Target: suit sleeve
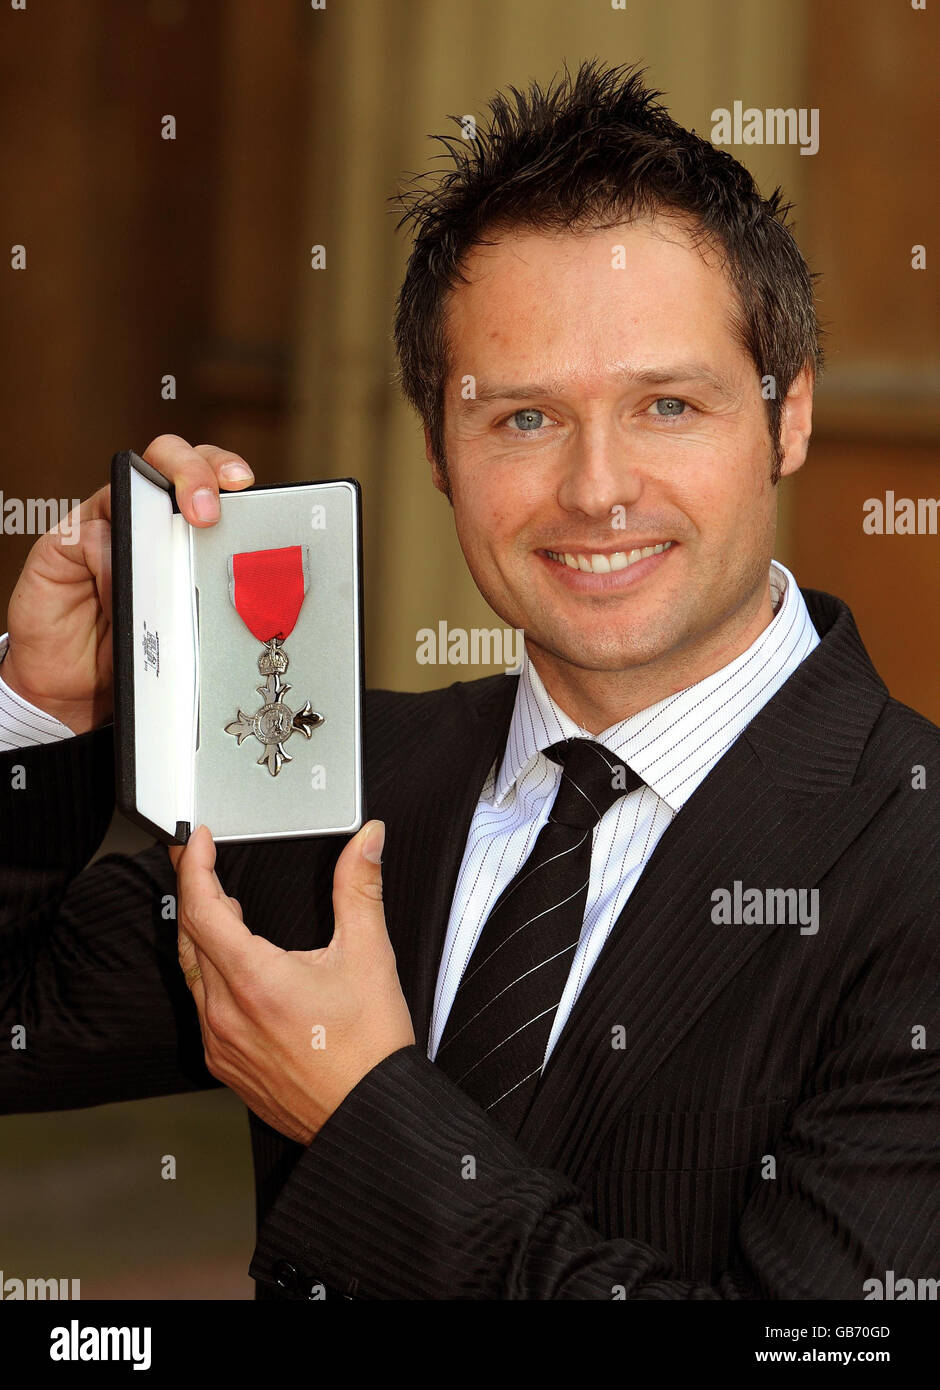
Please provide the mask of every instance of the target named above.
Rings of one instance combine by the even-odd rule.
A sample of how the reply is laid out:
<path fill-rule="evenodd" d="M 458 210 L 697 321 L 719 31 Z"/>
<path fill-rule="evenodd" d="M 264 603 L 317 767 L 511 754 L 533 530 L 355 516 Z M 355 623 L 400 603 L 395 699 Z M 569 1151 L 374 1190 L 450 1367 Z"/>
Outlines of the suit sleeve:
<path fill-rule="evenodd" d="M 158 844 L 135 856 L 111 854 L 89 863 L 104 837 L 114 809 L 113 729 L 111 725 L 58 742 L 0 752 L 0 1041 L 0 1113 L 11 1113 L 79 1107 L 219 1086 L 205 1066 L 197 1014 L 177 960 L 176 879 L 165 846 Z M 235 894 L 238 875 L 219 850 L 228 891 Z"/>
<path fill-rule="evenodd" d="M 745 1299 L 865 1299 L 864 1282 L 892 1270 L 907 1277 L 930 1277 L 937 1264 L 938 1199 L 934 1165 L 938 1117 L 937 1054 L 919 1046 L 919 1027 L 936 1037 L 937 938 L 933 911 L 907 924 L 858 977 L 840 1006 L 812 1074 L 775 1147 L 776 1176 L 764 1180 L 758 1172 L 739 1222 L 735 1264 L 709 1285 L 684 1281 L 664 1254 L 633 1238 L 607 1239 L 593 1227 L 578 1188 L 562 1173 L 539 1166 L 415 1046 L 398 1050 L 370 1071 L 337 1109 L 302 1155 L 262 1228 L 251 1271 L 255 1279 L 284 1285 L 284 1268 L 296 1271 L 300 1285 L 318 1278 L 348 1295 L 372 1299 L 623 1299 L 632 1300 Z M 631 1175 L 624 1175 L 626 1210 Z"/>

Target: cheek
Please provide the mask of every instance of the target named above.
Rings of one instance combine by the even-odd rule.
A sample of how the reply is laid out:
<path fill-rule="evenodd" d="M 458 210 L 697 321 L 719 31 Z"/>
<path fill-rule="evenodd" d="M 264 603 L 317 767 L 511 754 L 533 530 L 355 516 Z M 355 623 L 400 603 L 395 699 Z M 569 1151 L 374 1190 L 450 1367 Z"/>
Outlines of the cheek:
<path fill-rule="evenodd" d="M 465 556 L 486 564 L 493 550 L 498 549 L 507 523 L 504 507 L 496 496 L 488 496 L 474 492 L 470 498 L 454 495 L 454 518 L 458 539 Z"/>
<path fill-rule="evenodd" d="M 730 530 L 738 530 L 751 518 L 755 520 L 766 512 L 775 495 L 770 481 L 771 459 L 767 441 L 751 430 L 746 438 L 731 439 L 696 450 L 695 456 L 677 460 L 681 465 L 670 475 L 663 475 L 662 482 L 672 501 L 685 513 L 704 536 Z"/>
<path fill-rule="evenodd" d="M 519 493 L 518 480 L 514 483 L 503 470 L 492 468 L 479 468 L 459 474 L 452 489 L 455 523 L 462 545 L 480 553 L 500 547 L 514 536 L 525 523 L 531 512 L 531 504 Z"/>

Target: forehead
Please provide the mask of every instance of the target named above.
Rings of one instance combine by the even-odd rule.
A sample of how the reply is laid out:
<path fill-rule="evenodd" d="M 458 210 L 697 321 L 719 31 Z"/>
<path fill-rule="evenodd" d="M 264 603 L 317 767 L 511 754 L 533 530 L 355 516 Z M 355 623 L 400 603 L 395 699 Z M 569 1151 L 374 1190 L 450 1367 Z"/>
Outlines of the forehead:
<path fill-rule="evenodd" d="M 444 308 L 451 369 L 459 373 L 485 365 L 488 373 L 500 369 L 561 376 L 568 370 L 636 363 L 644 366 L 704 352 L 729 364 L 745 356 L 731 327 L 738 302 L 715 251 L 697 244 L 693 234 L 675 221 L 656 218 L 598 230 L 550 232 L 519 229 L 489 234 L 491 244 L 474 248 L 464 263 L 465 284 L 458 284 L 448 297 Z"/>

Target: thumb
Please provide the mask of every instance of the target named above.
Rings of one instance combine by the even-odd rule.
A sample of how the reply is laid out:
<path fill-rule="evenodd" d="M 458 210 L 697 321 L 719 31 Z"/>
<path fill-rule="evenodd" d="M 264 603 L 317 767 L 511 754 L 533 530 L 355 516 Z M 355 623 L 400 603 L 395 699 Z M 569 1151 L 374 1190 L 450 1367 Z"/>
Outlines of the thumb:
<path fill-rule="evenodd" d="M 385 824 L 378 819 L 367 822 L 344 848 L 337 862 L 334 872 L 332 896 L 335 926 L 334 940 L 342 946 L 355 946 L 361 942 L 366 945 L 378 935 L 388 939 L 382 902 L 382 876 L 380 859 L 385 839 Z"/>
<path fill-rule="evenodd" d="M 190 908 L 201 900 L 221 899 L 224 895 L 214 870 L 216 859 L 216 847 L 210 831 L 203 825 L 199 825 L 175 859 L 180 904 L 187 903 Z"/>

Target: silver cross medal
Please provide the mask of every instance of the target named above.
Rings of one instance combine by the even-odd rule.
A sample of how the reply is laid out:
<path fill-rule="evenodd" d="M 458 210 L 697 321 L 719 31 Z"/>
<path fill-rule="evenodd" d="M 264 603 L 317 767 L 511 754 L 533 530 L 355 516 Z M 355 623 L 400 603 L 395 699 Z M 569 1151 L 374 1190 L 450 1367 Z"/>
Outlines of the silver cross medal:
<path fill-rule="evenodd" d="M 258 668 L 266 682 L 256 688 L 265 701 L 260 709 L 249 715 L 238 709 L 237 718 L 225 725 L 225 731 L 237 737 L 239 746 L 247 736 L 254 736 L 264 747 L 257 763 L 266 766 L 271 776 L 277 776 L 283 763 L 293 761 L 282 745 L 298 730 L 309 740 L 313 729 L 324 722 L 324 716 L 312 710 L 309 699 L 296 714 L 285 702 L 282 696 L 292 687 L 281 679 L 290 662 L 281 644 L 292 632 L 309 586 L 309 556 L 307 546 L 292 546 L 267 551 L 245 552 L 228 558 L 230 599 L 251 633 L 264 645 L 258 660 Z"/>
<path fill-rule="evenodd" d="M 281 698 L 292 687 L 280 679 L 289 664 L 288 657 L 279 644 L 279 639 L 275 636 L 266 645 L 258 660 L 259 671 L 267 680 L 256 688 L 265 701 L 261 709 L 248 716 L 239 707 L 236 719 L 225 725 L 225 731 L 237 737 L 239 746 L 246 737 L 254 735 L 265 747 L 257 762 L 267 767 L 271 776 L 277 776 L 282 764 L 292 760 L 282 747 L 295 731 L 301 731 L 308 740 L 313 729 L 324 722 L 324 716 L 312 710 L 309 699 L 296 714 Z"/>

